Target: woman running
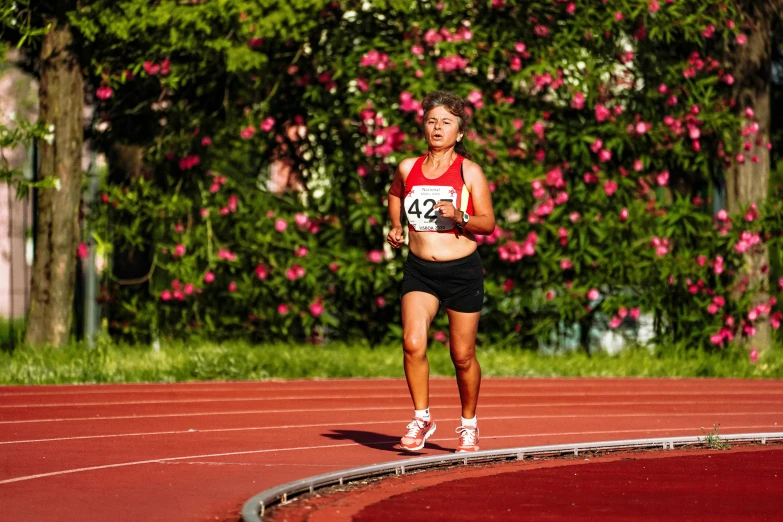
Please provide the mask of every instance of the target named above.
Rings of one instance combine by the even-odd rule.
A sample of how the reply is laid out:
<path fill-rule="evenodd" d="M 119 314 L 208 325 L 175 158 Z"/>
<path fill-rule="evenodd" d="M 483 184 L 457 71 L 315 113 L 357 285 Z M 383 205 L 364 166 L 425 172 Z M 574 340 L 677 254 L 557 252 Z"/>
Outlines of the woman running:
<path fill-rule="evenodd" d="M 437 428 L 429 412 L 429 366 L 426 352 L 429 328 L 441 305 L 449 317 L 450 353 L 455 367 L 462 409 L 457 452 L 477 451 L 480 447 L 476 411 L 482 372 L 475 355 L 475 342 L 484 295 L 483 270 L 475 236 L 491 234 L 496 226 L 489 187 L 481 167 L 468 159 L 463 140 L 467 129 L 468 117 L 463 100 L 451 92 L 432 92 L 422 102 L 424 114 L 423 129 L 428 151 L 424 157 L 403 159 L 396 172 L 389 193 L 389 210 L 392 228 L 386 239 L 394 249 L 403 245 L 402 214 L 406 215 L 409 232 L 409 253 L 405 263 L 402 285 L 402 319 L 405 374 L 414 406 L 414 417 L 400 443 L 402 450 L 419 451 Z"/>

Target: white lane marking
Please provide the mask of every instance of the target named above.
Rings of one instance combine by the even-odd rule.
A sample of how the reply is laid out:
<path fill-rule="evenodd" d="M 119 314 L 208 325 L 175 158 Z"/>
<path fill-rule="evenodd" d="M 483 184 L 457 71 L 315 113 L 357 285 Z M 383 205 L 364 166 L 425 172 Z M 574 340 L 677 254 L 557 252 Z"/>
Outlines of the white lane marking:
<path fill-rule="evenodd" d="M 154 418 L 173 418 L 236 415 L 250 415 L 280 413 L 305 413 L 355 411 L 377 411 L 378 407 L 368 408 L 314 408 L 292 409 L 244 410 L 233 411 L 199 412 L 155 414 L 139 414 L 115 416 L 105 416 L 62 418 L 25 419 L 0 421 L 0 425 L 51 422 L 86 421 L 120 420 Z M 543 404 L 537 405 L 522 403 L 500 404 L 481 404 L 481 408 L 490 408 L 543 407 L 547 408 L 566 407 L 599 406 L 612 406 L 663 405 L 661 406 L 692 404 L 702 404 L 715 405 L 714 400 L 708 401 L 688 401 L 612 402 Z M 724 401 L 724 404 L 772 404 L 779 405 L 781 401 Z M 383 406 L 384 410 L 409 410 L 411 406 Z M 449 403 L 437 405 L 441 408 L 454 406 Z"/>
<path fill-rule="evenodd" d="M 336 422 L 264 426 L 257 426 L 230 428 L 197 429 L 111 434 L 91 435 L 38 439 L 15 440 L 0 442 L 0 445 L 47 442 L 53 442 L 92 439 L 114 438 L 161 435 L 184 435 L 200 433 L 213 433 L 283 429 L 296 429 L 320 427 L 335 427 L 363 425 L 394 424 L 408 422 L 409 418 L 395 420 L 364 421 L 354 422 Z M 482 421 L 499 420 L 549 419 L 568 419 L 589 417 L 598 418 L 647 417 L 652 414 L 611 414 L 547 415 L 501 416 L 481 416 Z M 713 417 L 747 415 L 777 415 L 783 412 L 733 412 L 691 413 L 683 412 L 679 413 L 669 413 L 665 415 L 678 417 L 687 416 L 709 416 Z M 443 422 L 458 421 L 458 419 L 447 419 Z"/>
<path fill-rule="evenodd" d="M 642 433 L 667 432 L 687 430 L 700 431 L 706 429 L 702 427 L 681 427 L 679 428 L 632 429 L 624 430 L 604 430 L 573 432 L 562 432 L 508 435 L 486 436 L 481 436 L 481 439 L 501 439 L 558 436 L 614 434 L 627 433 Z M 758 429 L 779 429 L 779 426 L 761 425 L 754 425 L 752 426 L 722 426 L 721 430 Z M 430 438 L 429 441 L 448 441 L 453 440 L 453 438 Z M 723 435 L 728 435 L 728 433 L 723 433 Z"/>
<path fill-rule="evenodd" d="M 286 400 L 296 400 L 315 401 L 322 400 L 407 399 L 409 394 L 403 392 L 396 394 L 382 394 L 332 395 L 294 396 L 242 397 L 187 399 L 171 399 L 128 401 L 61 403 L 37 403 L 0 405 L 0 408 L 10 409 L 27 408 L 54 407 L 60 408 L 69 407 L 85 407 L 131 405 L 176 404 L 246 402 L 268 402 Z M 584 393 L 501 393 L 483 392 L 481 398 L 490 398 L 511 397 L 515 398 L 528 397 L 539 399 L 554 397 L 576 397 L 617 396 L 616 392 Z M 674 391 L 669 392 L 653 391 L 648 392 L 632 391 L 634 396 L 683 396 L 683 393 Z M 748 391 L 726 392 L 711 392 L 711 396 L 736 396 L 757 395 L 757 393 Z M 429 398 L 453 398 L 453 393 L 443 394 L 431 393 Z M 776 392 L 768 392 L 763 395 L 783 395 L 783 390 Z"/>
<path fill-rule="evenodd" d="M 320 449 L 328 449 L 353 446 L 376 446 L 397 442 L 398 438 L 377 442 L 332 444 L 256 450 L 252 450 L 162 458 L 102 465 L 56 471 L 7 479 L 0 481 L 0 485 L 36 479 L 82 472 L 158 463 L 166 463 L 201 458 L 209 458 L 231 456 Z M 511 438 L 534 437 L 568 435 L 584 435 L 618 433 L 632 433 L 671 432 L 677 430 L 696 430 L 701 428 L 688 427 L 684 428 L 650 429 L 606 431 L 561 432 L 541 434 L 524 434 L 499 436 L 494 438 Z M 739 426 L 735 427 L 725 427 L 722 429 L 749 429 L 768 428 L 768 426 Z M 450 441 L 454 438 L 438 438 L 429 440 L 440 441 Z"/>
<path fill-rule="evenodd" d="M 343 386 L 318 386 L 326 381 L 305 381 L 313 386 L 300 386 L 288 384 L 295 381 L 238 382 L 227 387 L 218 385 L 213 381 L 206 381 L 182 383 L 133 383 L 86 385 L 81 384 L 65 385 L 39 385 L 35 391 L 21 391 L 23 387 L 19 387 L 20 391 L 0 392 L 0 397 L 66 395 L 166 394 L 179 393 L 215 393 L 301 391 L 319 391 L 356 390 L 365 386 L 372 390 L 405 388 L 405 382 L 403 378 L 376 380 L 358 379 L 354 381 L 338 380 Z M 572 378 L 525 378 L 487 377 L 481 384 L 487 388 L 497 386 L 505 388 L 556 388 L 561 390 L 563 386 L 590 387 L 613 385 L 625 387 L 632 383 L 634 388 L 641 386 L 657 387 L 664 381 L 668 390 L 680 387 L 693 392 L 703 391 L 698 385 L 710 384 L 709 380 L 700 379 L 695 382 L 673 378 L 605 378 L 607 382 L 603 380 Z M 754 383 L 727 379 L 720 382 L 722 386 L 734 385 L 745 391 L 749 385 L 754 393 L 782 392 L 783 386 L 770 383 Z M 431 377 L 430 382 L 431 387 L 442 386 L 452 388 L 454 377 Z M 132 389 L 140 386 L 150 386 L 150 389 Z M 0 389 L 9 389 L 14 387 L 0 386 Z M 64 386 L 55 390 L 54 386 Z M 336 383 L 335 379 L 327 382 Z"/>

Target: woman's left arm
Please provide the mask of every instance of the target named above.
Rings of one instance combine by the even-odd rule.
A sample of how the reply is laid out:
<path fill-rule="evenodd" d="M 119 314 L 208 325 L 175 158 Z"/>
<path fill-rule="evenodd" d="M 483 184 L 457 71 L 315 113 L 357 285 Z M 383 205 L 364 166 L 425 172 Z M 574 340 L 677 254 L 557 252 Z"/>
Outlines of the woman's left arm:
<path fill-rule="evenodd" d="M 473 199 L 473 203 L 474 215 L 471 215 L 467 224 L 461 225 L 464 230 L 479 235 L 489 235 L 495 230 L 495 218 L 489 185 L 480 166 L 472 161 L 466 164 L 463 169 L 464 181 Z M 463 222 L 461 213 L 458 212 L 456 222 L 460 224 Z"/>

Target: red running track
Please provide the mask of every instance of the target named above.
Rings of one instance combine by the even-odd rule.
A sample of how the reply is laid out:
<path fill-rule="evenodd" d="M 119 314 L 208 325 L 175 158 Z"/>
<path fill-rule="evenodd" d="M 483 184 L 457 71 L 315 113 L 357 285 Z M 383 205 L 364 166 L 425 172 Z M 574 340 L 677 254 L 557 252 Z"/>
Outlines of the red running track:
<path fill-rule="evenodd" d="M 412 413 L 404 379 L 311 381 L 14 387 L 0 388 L 0 520 L 136 520 L 237 520 L 242 503 L 256 493 L 287 481 L 341 469 L 411 457 L 394 449 Z M 704 435 L 718 423 L 721 434 L 783 431 L 783 381 L 664 379 L 484 379 L 478 412 L 484 449 L 635 438 Z M 431 408 L 439 430 L 420 456 L 454 451 L 459 414 L 458 395 L 454 379 L 432 379 Z"/>

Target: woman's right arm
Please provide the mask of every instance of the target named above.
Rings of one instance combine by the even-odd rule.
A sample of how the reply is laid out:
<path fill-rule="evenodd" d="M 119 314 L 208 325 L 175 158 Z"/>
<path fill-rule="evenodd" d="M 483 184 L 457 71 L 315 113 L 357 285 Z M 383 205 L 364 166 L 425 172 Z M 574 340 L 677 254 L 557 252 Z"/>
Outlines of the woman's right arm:
<path fill-rule="evenodd" d="M 391 225 L 391 229 L 387 237 L 387 242 L 394 248 L 399 248 L 403 244 L 402 209 L 405 179 L 412 168 L 412 162 L 416 160 L 408 158 L 402 161 L 395 172 L 389 192 L 388 197 L 388 206 Z"/>

